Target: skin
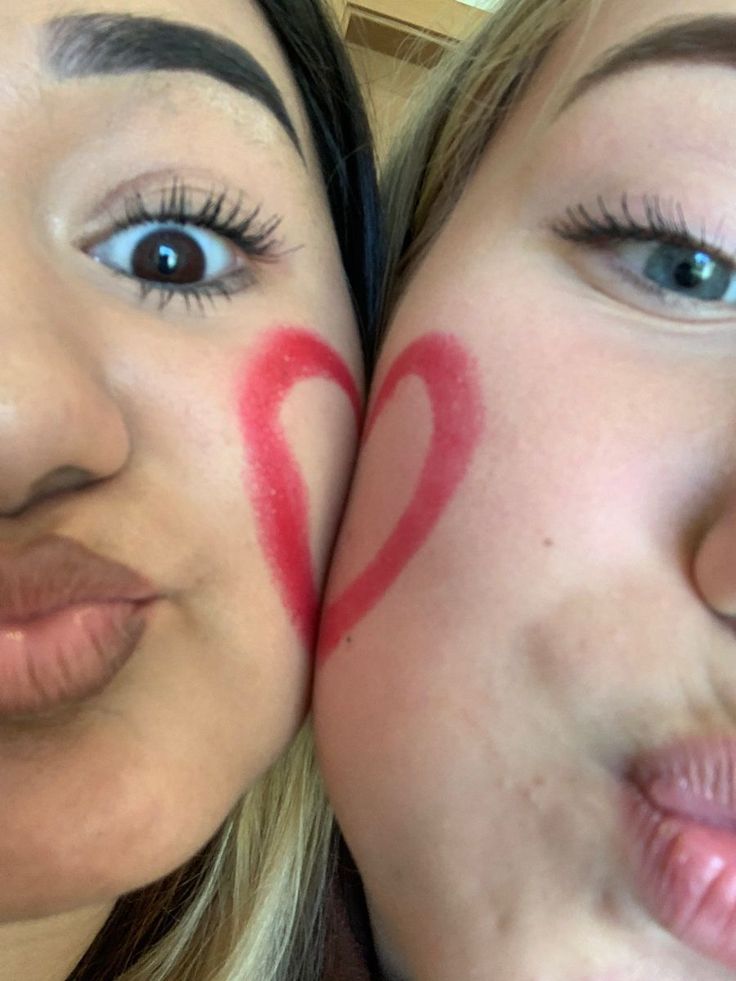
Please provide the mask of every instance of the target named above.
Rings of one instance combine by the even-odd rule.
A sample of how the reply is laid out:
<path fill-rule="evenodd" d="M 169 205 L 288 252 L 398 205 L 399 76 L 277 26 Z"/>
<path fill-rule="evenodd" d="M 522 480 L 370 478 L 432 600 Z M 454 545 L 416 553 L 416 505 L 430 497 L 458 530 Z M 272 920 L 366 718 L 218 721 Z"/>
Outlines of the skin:
<path fill-rule="evenodd" d="M 468 472 L 432 533 L 377 604 L 339 641 L 319 672 L 315 707 L 320 755 L 338 818 L 363 876 L 381 955 L 390 976 L 415 981 L 717 981 L 732 972 L 686 947 L 656 923 L 641 901 L 624 862 L 619 801 L 621 768 L 637 753 L 684 736 L 733 733 L 736 701 L 732 628 L 723 615 L 736 612 L 736 452 L 736 339 L 733 308 L 676 307 L 621 276 L 621 254 L 563 242 L 548 229 L 568 208 L 603 196 L 611 208 L 652 193 L 681 203 L 691 228 L 704 228 L 731 254 L 736 248 L 733 172 L 736 139 L 723 114 L 736 94 L 736 74 L 727 67 L 664 65 L 629 73 L 592 90 L 556 119 L 545 110 L 549 94 L 562 76 L 569 85 L 611 47 L 670 17 L 736 12 L 729 0 L 618 0 L 606 4 L 585 33 L 579 24 L 560 40 L 519 107 L 487 152 L 454 212 L 422 261 L 396 310 L 377 372 L 377 388 L 402 350 L 432 332 L 449 332 L 475 361 L 482 388 L 486 426 Z M 339 595 L 385 540 L 413 491 L 428 445 L 430 421 L 426 391 L 410 378 L 381 416 L 361 456 L 329 593 Z"/>
<path fill-rule="evenodd" d="M 64 535 L 143 574 L 161 594 L 137 651 L 106 690 L 74 708 L 22 723 L 0 723 L 0 979 L 62 980 L 88 945 L 120 895 L 156 880 L 184 863 L 213 835 L 241 794 L 282 754 L 304 720 L 310 679 L 310 657 L 261 546 L 238 411 L 241 379 L 260 344 L 282 325 L 306 329 L 335 351 L 360 385 L 357 332 L 308 127 L 288 70 L 255 4 L 240 0 L 80 1 L 74 13 L 109 11 L 163 16 L 218 31 L 247 47 L 279 86 L 306 153 L 303 161 L 283 130 L 261 104 L 201 75 L 132 76 L 60 82 L 39 72 L 39 26 L 64 10 L 47 0 L 7 0 L 0 23 L 0 124 L 7 137 L 1 147 L 3 269 L 0 290 L 7 313 L 0 328 L 0 543 L 25 543 L 49 532 Z M 256 283 L 200 317 L 176 298 L 164 311 L 140 300 L 138 288 L 88 257 L 79 242 L 111 230 L 107 214 L 124 214 L 122 182 L 145 177 L 143 195 L 155 207 L 173 175 L 197 189 L 215 186 L 281 217 L 282 257 L 252 266 Z M 308 488 L 310 539 L 317 583 L 323 576 L 356 440 L 354 410 L 342 388 L 326 379 L 311 378 L 294 387 L 281 412 L 286 438 Z"/>

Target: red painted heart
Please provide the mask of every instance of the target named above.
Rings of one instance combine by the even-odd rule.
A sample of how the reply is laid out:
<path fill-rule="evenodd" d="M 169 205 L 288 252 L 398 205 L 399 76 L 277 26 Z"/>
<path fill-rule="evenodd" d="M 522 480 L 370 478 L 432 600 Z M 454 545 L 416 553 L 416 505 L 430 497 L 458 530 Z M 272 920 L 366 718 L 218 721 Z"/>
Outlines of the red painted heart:
<path fill-rule="evenodd" d="M 320 634 L 318 655 L 323 660 L 333 651 L 342 637 L 377 603 L 430 534 L 466 473 L 482 433 L 484 417 L 482 391 L 474 362 L 456 338 L 449 334 L 434 333 L 422 336 L 406 348 L 393 363 L 379 390 L 366 423 L 363 441 L 368 439 L 376 422 L 401 381 L 410 376 L 419 377 L 426 387 L 432 411 L 432 434 L 429 449 L 413 496 L 382 547 L 350 584 L 329 604 L 324 614 Z"/>
<path fill-rule="evenodd" d="M 287 397 L 298 382 L 320 377 L 335 382 L 347 395 L 359 425 L 362 409 L 360 394 L 348 367 L 339 355 L 315 334 L 300 328 L 283 328 L 269 333 L 255 354 L 250 355 L 238 380 L 239 417 L 249 471 L 244 477 L 255 511 L 260 542 L 278 584 L 282 598 L 296 628 L 311 652 L 314 644 L 320 597 L 313 570 L 309 541 L 307 488 L 286 439 L 280 420 L 280 412 Z"/>

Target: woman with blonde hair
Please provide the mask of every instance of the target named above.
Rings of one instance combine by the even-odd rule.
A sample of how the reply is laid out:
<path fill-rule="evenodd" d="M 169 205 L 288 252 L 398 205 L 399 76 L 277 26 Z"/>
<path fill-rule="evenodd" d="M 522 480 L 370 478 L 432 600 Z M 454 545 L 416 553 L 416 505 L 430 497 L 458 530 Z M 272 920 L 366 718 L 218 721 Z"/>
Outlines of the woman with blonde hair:
<path fill-rule="evenodd" d="M 398 147 L 386 179 L 392 227 L 393 306 L 369 406 L 366 433 L 331 579 L 323 626 L 315 708 L 318 748 L 337 817 L 362 876 L 380 975 L 409 981 L 718 981 L 736 972 L 736 332 L 735 136 L 730 117 L 736 82 L 736 1 L 727 0 L 499 0 L 481 33 L 448 64 L 431 100 Z"/>
<path fill-rule="evenodd" d="M 320 977 L 322 903 L 332 825 L 319 787 L 306 720 L 318 597 L 350 470 L 361 409 L 363 353 L 371 347 L 380 246 L 372 150 L 360 98 L 342 47 L 319 0 L 82 0 L 67 14 L 52 0 L 6 0 L 0 25 L 2 149 L 3 322 L 0 379 L 0 974 L 3 981 L 304 981 Z"/>

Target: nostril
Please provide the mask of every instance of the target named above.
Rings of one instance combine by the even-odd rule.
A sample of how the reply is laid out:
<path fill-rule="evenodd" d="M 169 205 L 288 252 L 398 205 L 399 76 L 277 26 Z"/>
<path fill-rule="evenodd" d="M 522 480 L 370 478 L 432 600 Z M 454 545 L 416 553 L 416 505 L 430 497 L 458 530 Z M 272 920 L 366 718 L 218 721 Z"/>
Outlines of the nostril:
<path fill-rule="evenodd" d="M 81 489 L 98 480 L 95 476 L 85 469 L 73 466 L 64 466 L 54 470 L 35 481 L 24 496 L 23 500 L 16 505 L 5 507 L 0 507 L 0 517 L 16 517 L 29 508 L 47 498 L 58 494 Z"/>

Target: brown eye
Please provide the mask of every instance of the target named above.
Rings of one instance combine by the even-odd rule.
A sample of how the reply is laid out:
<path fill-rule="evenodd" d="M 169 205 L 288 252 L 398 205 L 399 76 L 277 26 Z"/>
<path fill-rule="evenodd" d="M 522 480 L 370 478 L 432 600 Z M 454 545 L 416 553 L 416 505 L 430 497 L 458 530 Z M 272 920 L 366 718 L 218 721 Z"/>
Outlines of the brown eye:
<path fill-rule="evenodd" d="M 143 283 L 159 284 L 185 288 L 216 282 L 242 266 L 242 260 L 235 246 L 220 235 L 206 228 L 194 225 L 159 224 L 147 222 L 116 232 L 94 246 L 89 253 L 96 260 Z"/>
<path fill-rule="evenodd" d="M 181 284 L 192 284 L 202 281 L 207 275 L 207 258 L 202 248 L 189 234 L 173 229 L 155 230 L 141 240 L 133 252 L 131 264 L 133 274 L 140 279 Z"/>

